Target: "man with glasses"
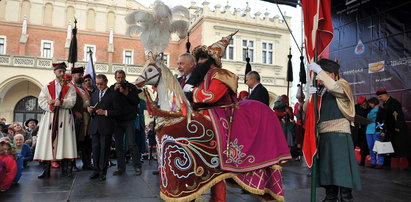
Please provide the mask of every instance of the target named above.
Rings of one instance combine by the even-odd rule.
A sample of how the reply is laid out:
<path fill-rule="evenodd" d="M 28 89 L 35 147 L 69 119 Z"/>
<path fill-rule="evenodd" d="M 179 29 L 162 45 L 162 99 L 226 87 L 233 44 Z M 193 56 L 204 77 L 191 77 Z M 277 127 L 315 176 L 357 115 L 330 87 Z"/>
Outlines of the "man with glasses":
<path fill-rule="evenodd" d="M 94 170 L 93 174 L 90 177 L 90 179 L 96 179 L 98 178 L 102 181 L 106 180 L 106 175 L 108 166 L 109 158 L 109 153 L 112 135 L 114 132 L 115 119 L 121 115 L 122 109 L 121 103 L 110 88 L 109 89 L 107 85 L 108 79 L 104 74 L 100 74 L 96 76 L 96 84 L 97 88 L 91 96 L 90 105 L 87 109 L 91 115 L 90 132 L 92 139 L 92 147 Z"/>

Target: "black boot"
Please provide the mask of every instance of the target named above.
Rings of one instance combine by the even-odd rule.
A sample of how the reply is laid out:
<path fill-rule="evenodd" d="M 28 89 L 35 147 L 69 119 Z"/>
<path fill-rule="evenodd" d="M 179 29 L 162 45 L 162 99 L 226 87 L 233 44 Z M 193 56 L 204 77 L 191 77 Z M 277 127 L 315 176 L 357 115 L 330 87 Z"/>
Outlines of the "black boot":
<path fill-rule="evenodd" d="M 51 162 L 49 161 L 44 161 L 46 162 L 42 162 L 43 169 L 42 173 L 38 176 L 38 179 L 47 178 L 51 177 L 50 176 L 50 174 Z"/>
<path fill-rule="evenodd" d="M 341 202 L 351 202 L 355 201 L 353 199 L 352 193 L 350 192 L 352 192 L 351 188 L 341 187 Z"/>
<path fill-rule="evenodd" d="M 60 164 L 62 176 L 66 176 L 67 174 L 67 162 L 68 164 L 67 159 L 66 161 L 65 159 L 61 161 Z"/>
<path fill-rule="evenodd" d="M 361 155 L 361 160 L 359 164 L 361 166 L 365 166 L 366 155 Z"/>
<path fill-rule="evenodd" d="M 75 161 L 76 160 L 71 161 L 70 159 L 69 161 L 69 165 L 71 165 L 71 170 L 75 172 L 79 172 L 81 170 L 76 166 Z"/>
<path fill-rule="evenodd" d="M 325 187 L 326 191 L 326 197 L 321 201 L 324 202 L 338 202 L 338 196 L 339 188 L 338 186 L 330 185 Z"/>
<path fill-rule="evenodd" d="M 84 154 L 83 166 L 82 169 L 85 170 L 93 170 L 93 168 L 91 162 L 91 154 L 89 153 L 85 153 L 87 154 Z"/>
<path fill-rule="evenodd" d="M 70 160 L 66 160 L 67 162 L 67 177 L 72 177 L 73 175 L 73 165 L 74 161 Z"/>

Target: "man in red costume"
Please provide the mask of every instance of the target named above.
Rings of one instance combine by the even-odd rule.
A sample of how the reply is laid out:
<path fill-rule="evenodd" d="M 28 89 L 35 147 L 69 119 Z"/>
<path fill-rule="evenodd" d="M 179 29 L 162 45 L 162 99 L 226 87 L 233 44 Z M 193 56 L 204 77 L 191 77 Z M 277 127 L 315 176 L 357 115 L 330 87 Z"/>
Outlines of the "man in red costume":
<path fill-rule="evenodd" d="M 183 91 L 193 93 L 194 110 L 195 108 L 205 115 L 210 115 L 207 110 L 203 110 L 210 107 L 217 107 L 230 108 L 235 101 L 238 84 L 238 77 L 230 71 L 221 68 L 221 57 L 226 46 L 229 42 L 234 34 L 230 35 L 226 40 L 220 40 L 214 48 L 212 49 L 206 46 L 198 46 L 193 51 L 193 55 L 197 62 L 197 66 L 192 73 L 190 82 L 184 86 Z M 210 201 L 226 201 L 225 197 L 226 195 L 226 186 L 224 181 L 220 181 L 211 188 L 211 197 Z"/>
<path fill-rule="evenodd" d="M 42 88 L 38 100 L 39 106 L 45 111 L 39 125 L 39 129 L 37 137 L 37 144 L 34 157 L 34 160 L 43 162 L 43 171 L 37 178 L 46 178 L 50 177 L 50 167 L 51 161 L 59 161 L 61 160 L 70 167 L 72 166 L 73 160 L 77 158 L 77 150 L 76 139 L 73 116 L 71 110 L 75 104 L 76 100 L 76 92 L 73 86 L 68 84 L 64 77 L 66 69 L 66 65 L 63 61 L 62 63 L 53 63 L 55 79 Z"/>
<path fill-rule="evenodd" d="M 252 172 L 257 172 L 261 169 L 269 168 L 284 159 L 289 159 L 289 153 L 287 149 L 285 140 L 281 131 L 280 124 L 269 107 L 260 102 L 251 100 L 238 103 L 236 96 L 238 84 L 238 77 L 233 73 L 225 69 L 222 69 L 221 58 L 234 33 L 209 46 L 198 46 L 192 51 L 197 63 L 192 73 L 189 83 L 184 86 L 183 92 L 193 92 L 193 108 L 209 118 L 212 123 L 217 136 L 220 170 L 237 173 L 242 173 L 235 177 L 236 183 L 245 177 L 238 177 L 243 174 L 246 176 Z M 214 185 L 211 189 L 211 201 L 226 201 L 226 188 L 224 179 Z M 259 142 L 253 142 L 258 135 L 262 138 L 274 145 L 272 151 L 268 151 L 263 152 L 255 150 L 253 143 L 260 144 Z M 249 189 L 245 186 L 248 191 L 252 191 L 254 187 Z M 263 117 L 262 120 L 256 117 L 257 113 L 259 118 Z M 264 155 L 264 153 L 269 153 L 269 155 Z M 263 195 L 263 191 L 258 193 Z M 283 193 L 275 193 L 280 195 Z"/>
<path fill-rule="evenodd" d="M 84 79 L 83 77 L 84 71 L 84 67 L 74 67 L 71 69 L 72 81 L 71 83 L 75 89 L 76 93 L 76 103 L 72 109 L 74 117 L 75 123 L 75 127 L 77 144 L 79 151 L 81 151 L 80 155 L 83 164 L 82 169 L 85 170 L 92 170 L 91 161 L 91 152 L 92 154 L 91 147 L 92 149 L 91 138 L 88 132 L 89 128 L 90 116 L 87 110 L 90 100 L 90 95 L 87 88 L 83 86 Z M 78 169 L 77 168 L 74 163 L 74 168 Z"/>

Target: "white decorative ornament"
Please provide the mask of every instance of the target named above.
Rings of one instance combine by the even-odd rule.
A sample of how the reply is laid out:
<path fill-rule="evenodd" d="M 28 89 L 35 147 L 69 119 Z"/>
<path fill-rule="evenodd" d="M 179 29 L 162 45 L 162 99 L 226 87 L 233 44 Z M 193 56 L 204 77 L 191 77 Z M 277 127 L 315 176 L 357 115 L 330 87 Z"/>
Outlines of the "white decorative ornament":
<path fill-rule="evenodd" d="M 131 36 L 133 34 L 140 34 L 141 41 L 147 52 L 158 53 L 163 52 L 168 45 L 171 33 L 176 33 L 181 39 L 186 37 L 189 25 L 188 21 L 189 17 L 189 10 L 182 6 L 176 6 L 171 9 L 162 2 L 160 1 L 155 1 L 154 3 L 153 12 L 146 11 L 142 10 L 138 10 L 131 13 L 126 16 L 125 20 L 128 25 L 126 34 Z M 188 20 L 173 20 L 173 15 L 177 15 L 175 14 L 180 14 Z"/>

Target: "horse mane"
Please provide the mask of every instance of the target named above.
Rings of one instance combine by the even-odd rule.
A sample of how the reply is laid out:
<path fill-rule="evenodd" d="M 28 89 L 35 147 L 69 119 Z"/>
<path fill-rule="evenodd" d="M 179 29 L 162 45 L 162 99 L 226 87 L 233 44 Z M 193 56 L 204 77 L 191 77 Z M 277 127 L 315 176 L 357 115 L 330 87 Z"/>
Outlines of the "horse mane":
<path fill-rule="evenodd" d="M 192 109 L 190 103 L 186 97 L 182 89 L 180 84 L 172 73 L 169 68 L 162 64 L 160 66 L 162 72 L 161 73 L 161 80 L 162 80 L 169 91 L 166 93 L 170 93 L 173 94 L 176 98 L 176 103 L 177 107 L 176 111 L 182 109 L 182 103 L 185 103 L 187 109 L 187 113 L 191 115 Z"/>

